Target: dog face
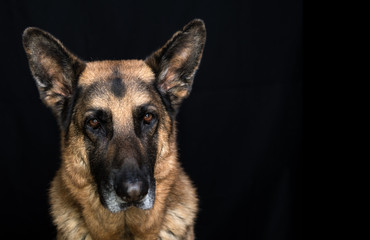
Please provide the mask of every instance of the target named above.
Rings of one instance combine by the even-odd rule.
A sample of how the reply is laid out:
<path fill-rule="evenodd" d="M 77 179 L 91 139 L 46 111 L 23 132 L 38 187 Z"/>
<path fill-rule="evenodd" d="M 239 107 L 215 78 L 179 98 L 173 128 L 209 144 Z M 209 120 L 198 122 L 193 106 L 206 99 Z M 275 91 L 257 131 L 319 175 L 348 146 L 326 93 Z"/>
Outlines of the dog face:
<path fill-rule="evenodd" d="M 148 209 L 152 207 L 155 197 L 155 187 L 154 168 L 158 154 L 158 135 L 164 135 L 170 121 L 169 115 L 166 111 L 159 94 L 154 87 L 155 76 L 148 65 L 143 61 L 111 61 L 87 63 L 85 70 L 80 76 L 78 97 L 76 100 L 75 113 L 72 117 L 73 124 L 70 128 L 68 133 L 73 139 L 82 138 L 85 146 L 91 172 L 97 185 L 101 201 L 111 212 L 117 212 L 132 205 L 144 209 Z"/>
<path fill-rule="evenodd" d="M 72 164 L 69 159 L 76 159 L 87 169 L 103 206 L 113 212 L 118 212 L 132 206 L 142 209 L 150 209 L 154 205 L 156 188 L 156 175 L 161 167 L 160 163 L 163 152 L 171 151 L 169 140 L 175 135 L 174 126 L 174 119 L 182 100 L 188 96 L 192 86 L 194 75 L 199 65 L 205 42 L 205 28 L 202 20 L 194 20 L 177 33 L 162 47 L 145 60 L 132 60 L 85 62 L 70 53 L 59 41 L 49 34 L 37 28 L 29 28 L 24 32 L 23 39 L 31 70 L 44 103 L 51 108 L 58 121 L 61 131 L 63 152 L 67 155 L 63 157 L 64 165 Z"/>

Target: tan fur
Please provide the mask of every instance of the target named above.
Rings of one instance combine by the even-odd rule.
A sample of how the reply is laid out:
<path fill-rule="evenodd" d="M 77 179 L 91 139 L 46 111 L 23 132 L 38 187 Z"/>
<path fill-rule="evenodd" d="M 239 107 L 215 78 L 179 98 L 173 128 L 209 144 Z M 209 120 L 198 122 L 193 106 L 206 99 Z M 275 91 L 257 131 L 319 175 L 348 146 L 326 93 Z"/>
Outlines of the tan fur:
<path fill-rule="evenodd" d="M 69 129 L 70 135 L 67 140 L 62 134 L 62 164 L 52 183 L 50 191 L 51 212 L 55 223 L 58 229 L 58 239 L 82 239 L 109 240 L 120 239 L 151 240 L 160 239 L 165 240 L 175 239 L 173 233 L 177 236 L 188 236 L 184 239 L 193 239 L 193 226 L 197 208 L 197 200 L 195 191 L 189 179 L 184 173 L 177 160 L 177 154 L 175 126 L 171 126 L 169 116 L 164 114 L 163 124 L 159 125 L 158 136 L 158 153 L 154 176 L 156 180 L 156 196 L 153 208 L 149 210 L 143 210 L 133 207 L 118 213 L 112 213 L 101 205 L 96 187 L 90 173 L 87 155 L 83 141 L 83 135 L 78 131 L 77 126 L 71 124 Z M 88 63 L 79 80 L 79 86 L 86 87 L 97 81 L 108 78 L 111 73 L 108 69 L 118 66 L 126 85 L 129 86 L 128 91 L 122 99 L 118 99 L 108 94 L 95 98 L 88 103 L 93 106 L 108 107 L 119 117 L 115 118 L 114 126 L 121 126 L 122 131 L 128 131 L 132 127 L 128 121 L 130 112 L 130 108 L 151 101 L 155 102 L 161 99 L 151 99 L 150 96 L 136 91 L 134 78 L 149 82 L 154 80 L 154 75 L 150 68 L 142 61 L 132 60 L 130 61 L 108 61 Z"/>

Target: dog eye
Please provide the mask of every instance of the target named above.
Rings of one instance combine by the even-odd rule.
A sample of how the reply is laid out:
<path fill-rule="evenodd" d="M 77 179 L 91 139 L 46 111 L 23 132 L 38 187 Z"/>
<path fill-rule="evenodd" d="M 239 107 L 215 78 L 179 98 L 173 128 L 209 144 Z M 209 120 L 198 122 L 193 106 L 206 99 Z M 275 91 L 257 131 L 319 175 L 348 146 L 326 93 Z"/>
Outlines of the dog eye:
<path fill-rule="evenodd" d="M 153 121 L 154 117 L 153 114 L 149 113 L 146 113 L 143 118 L 143 120 L 145 124 L 149 124 Z"/>
<path fill-rule="evenodd" d="M 92 118 L 94 119 L 90 119 L 88 122 L 88 124 L 93 130 L 94 128 L 94 130 L 99 128 L 100 127 L 100 123 L 96 118 Z"/>

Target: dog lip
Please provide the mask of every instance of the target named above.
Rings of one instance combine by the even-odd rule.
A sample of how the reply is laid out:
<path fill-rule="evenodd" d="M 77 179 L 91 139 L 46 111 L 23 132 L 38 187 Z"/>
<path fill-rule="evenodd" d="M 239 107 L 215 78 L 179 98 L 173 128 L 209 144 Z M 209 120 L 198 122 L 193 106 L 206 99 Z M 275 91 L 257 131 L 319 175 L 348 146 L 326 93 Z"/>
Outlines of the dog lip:
<path fill-rule="evenodd" d="M 145 198 L 139 201 L 131 202 L 127 202 L 125 201 L 121 198 L 117 196 L 114 196 L 112 200 L 112 195 L 110 195 L 110 197 L 104 199 L 103 204 L 103 206 L 113 213 L 117 213 L 128 209 L 134 207 L 143 210 L 148 210 L 152 208 L 154 204 L 153 196 L 145 196 Z M 115 195 L 115 193 L 112 194 Z"/>
<path fill-rule="evenodd" d="M 154 206 L 147 206 L 142 202 L 129 202 L 131 203 L 123 202 L 122 200 L 122 202 L 117 205 L 119 206 L 105 206 L 107 209 L 113 213 L 117 213 L 120 212 L 125 211 L 131 208 L 135 208 L 133 207 L 143 210 L 148 210 L 152 208 Z"/>

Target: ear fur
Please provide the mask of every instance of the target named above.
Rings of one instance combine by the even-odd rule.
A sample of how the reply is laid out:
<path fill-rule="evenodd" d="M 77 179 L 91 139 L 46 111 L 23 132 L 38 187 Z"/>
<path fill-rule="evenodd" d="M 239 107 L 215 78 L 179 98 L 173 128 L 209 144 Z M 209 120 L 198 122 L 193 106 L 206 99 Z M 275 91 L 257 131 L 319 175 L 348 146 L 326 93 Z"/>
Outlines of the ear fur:
<path fill-rule="evenodd" d="M 79 76 L 85 67 L 85 63 L 72 54 L 64 47 L 62 43 L 50 34 L 40 29 L 33 27 L 28 27 L 23 34 L 23 45 L 28 58 L 30 68 L 37 85 L 41 98 L 46 105 L 51 108 L 60 123 L 61 123 L 62 110 L 72 97 Z"/>
<path fill-rule="evenodd" d="M 206 29 L 203 21 L 199 19 L 195 19 L 185 25 L 181 31 L 176 32 L 168 42 L 161 48 L 155 52 L 144 61 L 151 67 L 156 75 L 156 85 L 161 94 L 167 98 L 168 98 L 172 108 L 176 111 L 181 103 L 189 94 L 191 90 L 195 73 L 199 66 L 205 44 L 206 36 Z"/>

